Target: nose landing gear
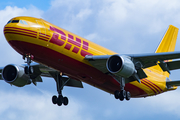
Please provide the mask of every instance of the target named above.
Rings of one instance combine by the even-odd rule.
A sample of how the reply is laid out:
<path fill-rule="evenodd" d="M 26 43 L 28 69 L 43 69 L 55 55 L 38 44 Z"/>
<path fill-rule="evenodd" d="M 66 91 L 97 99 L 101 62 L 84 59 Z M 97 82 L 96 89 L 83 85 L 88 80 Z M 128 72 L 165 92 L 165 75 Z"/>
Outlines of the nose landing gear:
<path fill-rule="evenodd" d="M 34 58 L 34 56 L 30 54 L 27 54 L 23 56 L 24 61 L 26 57 L 27 61 L 26 60 L 27 66 L 25 66 L 24 70 L 25 74 L 31 75 L 31 73 L 32 75 L 34 71 L 32 66 L 30 66 L 31 63 Z"/>

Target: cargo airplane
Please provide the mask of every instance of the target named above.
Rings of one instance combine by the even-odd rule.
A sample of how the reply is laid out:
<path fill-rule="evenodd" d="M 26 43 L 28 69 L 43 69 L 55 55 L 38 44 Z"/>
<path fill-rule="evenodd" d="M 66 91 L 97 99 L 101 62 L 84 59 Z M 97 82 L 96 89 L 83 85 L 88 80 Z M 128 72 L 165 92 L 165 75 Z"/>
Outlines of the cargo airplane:
<path fill-rule="evenodd" d="M 52 102 L 60 106 L 63 104 L 68 106 L 68 98 L 63 96 L 62 91 L 64 86 L 67 86 L 83 88 L 82 82 L 84 82 L 114 95 L 115 98 L 121 101 L 125 99 L 144 97 L 156 95 L 167 91 L 174 90 L 180 85 L 180 81 L 172 81 L 169 79 L 170 71 L 180 68 L 180 52 L 174 52 L 178 32 L 178 28 L 170 25 L 155 53 L 145 54 L 119 54 L 98 45 L 50 23 L 42 19 L 31 17 L 20 16 L 22 17 L 15 17 L 8 21 L 4 28 L 4 34 L 7 41 L 18 53 L 22 55 L 26 63 L 21 65 L 9 64 L 0 68 L 0 78 L 10 84 L 20 87 L 34 83 L 36 86 L 37 82 L 42 82 L 42 76 L 47 77 L 51 77 L 55 80 L 58 94 L 52 97 Z"/>

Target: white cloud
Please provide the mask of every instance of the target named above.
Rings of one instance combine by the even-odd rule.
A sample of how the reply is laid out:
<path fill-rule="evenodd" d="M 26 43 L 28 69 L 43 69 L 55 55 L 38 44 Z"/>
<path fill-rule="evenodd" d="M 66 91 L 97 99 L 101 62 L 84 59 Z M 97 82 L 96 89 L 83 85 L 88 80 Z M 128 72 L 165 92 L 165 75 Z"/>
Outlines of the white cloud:
<path fill-rule="evenodd" d="M 86 20 L 86 18 L 93 12 L 89 9 L 81 9 L 77 15 L 76 16 L 77 19 L 82 20 Z"/>
<path fill-rule="evenodd" d="M 58 7 L 56 8 L 63 7 L 67 7 L 69 9 L 74 10 L 75 6 L 80 8 L 84 8 L 88 7 L 91 1 L 89 0 L 84 1 L 82 0 L 68 0 L 64 1 L 58 0 L 52 0 L 51 3 L 51 8 L 54 7 Z"/>
<path fill-rule="evenodd" d="M 82 110 L 84 109 L 81 104 L 77 103 L 79 102 L 74 99 L 71 99 L 71 103 L 70 103 L 67 108 L 66 106 L 58 107 L 57 105 L 53 105 L 51 102 L 51 95 L 45 91 L 44 94 L 39 94 L 33 93 L 33 94 L 28 92 L 19 90 L 12 92 L 5 91 L 1 90 L 0 95 L 1 96 L 0 103 L 1 107 L 0 108 L 0 114 L 1 118 L 8 120 L 21 119 L 32 120 L 37 120 L 41 119 L 45 120 L 54 119 L 54 120 L 59 119 L 63 119 L 70 120 L 75 119 L 73 120 L 78 120 L 85 119 L 82 117 L 86 117 L 81 115 Z"/>
<path fill-rule="evenodd" d="M 106 1 L 102 9 L 100 10 L 99 15 L 99 22 L 103 24 L 102 26 L 106 25 L 111 28 L 116 28 L 122 26 L 128 26 L 128 28 L 135 26 L 139 28 L 140 27 L 145 27 L 149 30 L 146 31 L 151 33 L 158 32 L 164 28 L 164 26 L 168 26 L 166 24 L 172 23 L 180 25 L 177 23 L 177 19 L 179 19 L 180 1 L 176 0 L 171 1 L 165 0 L 164 1 L 160 0 L 155 1 L 149 0 L 144 1 L 142 0 L 126 1 L 128 0 L 106 0 Z"/>
<path fill-rule="evenodd" d="M 55 24 L 72 32 L 77 34 L 82 33 L 82 32 L 84 28 L 82 25 L 82 24 L 86 24 L 84 22 L 89 19 L 92 14 L 92 9 L 89 9 L 90 5 L 90 0 L 85 1 L 79 0 L 70 0 L 64 1 L 56 0 L 52 0 L 51 2 L 51 6 L 49 10 L 48 10 L 46 14 L 50 14 L 48 16 L 44 16 L 45 18 Z"/>
<path fill-rule="evenodd" d="M 41 16 L 44 12 L 35 7 L 36 6 L 30 5 L 32 6 L 28 6 L 30 7 L 28 8 L 23 7 L 25 8 L 19 8 L 15 6 L 14 7 L 10 6 L 6 6 L 4 10 L 0 10 L 0 13 L 2 17 L 0 19 L 4 24 L 4 20 L 6 23 L 7 21 L 8 20 L 14 17 L 21 16 L 30 16 L 37 17 L 41 17 Z"/>

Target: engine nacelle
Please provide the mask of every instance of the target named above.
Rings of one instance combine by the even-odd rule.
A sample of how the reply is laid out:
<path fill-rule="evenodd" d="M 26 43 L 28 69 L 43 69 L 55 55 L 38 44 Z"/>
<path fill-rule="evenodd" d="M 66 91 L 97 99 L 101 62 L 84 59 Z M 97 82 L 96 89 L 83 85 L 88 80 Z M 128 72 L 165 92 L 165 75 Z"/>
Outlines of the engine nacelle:
<path fill-rule="evenodd" d="M 107 68 L 110 73 L 121 76 L 127 78 L 128 78 L 133 75 L 136 71 L 134 64 L 131 60 L 129 60 L 131 59 L 126 56 L 112 55 L 114 56 L 112 56 L 107 60 L 106 65 Z"/>
<path fill-rule="evenodd" d="M 6 66 L 5 66 L 3 70 L 2 71 L 2 76 L 5 81 L 10 84 L 14 85 L 18 87 L 22 87 L 30 83 L 29 77 L 26 73 L 25 75 L 24 68 L 24 67 L 19 66 L 11 64 Z"/>

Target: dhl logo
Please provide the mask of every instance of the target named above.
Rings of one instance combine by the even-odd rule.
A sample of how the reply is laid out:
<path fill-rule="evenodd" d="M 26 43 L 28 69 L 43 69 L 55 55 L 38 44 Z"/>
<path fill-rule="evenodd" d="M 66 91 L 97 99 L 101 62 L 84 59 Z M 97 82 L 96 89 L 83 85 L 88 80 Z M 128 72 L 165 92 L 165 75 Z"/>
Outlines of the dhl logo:
<path fill-rule="evenodd" d="M 68 35 L 67 37 L 66 34 L 61 30 L 54 27 L 50 26 L 50 30 L 54 31 L 54 32 L 52 36 L 52 37 L 49 42 L 50 42 L 59 46 L 63 46 L 66 43 L 65 47 L 64 48 L 68 50 L 72 50 L 70 49 L 73 48 L 72 51 L 72 52 L 77 54 L 80 51 L 81 56 L 85 57 L 87 55 L 94 55 L 92 54 L 88 52 L 87 52 L 89 48 L 89 43 L 85 41 L 80 39 L 81 38 L 76 37 L 76 39 L 74 40 L 75 37 L 73 35 L 69 34 Z M 59 36 L 59 35 L 61 35 L 60 39 Z M 67 39 L 68 37 L 68 41 Z M 67 41 L 67 43 L 65 42 Z"/>

